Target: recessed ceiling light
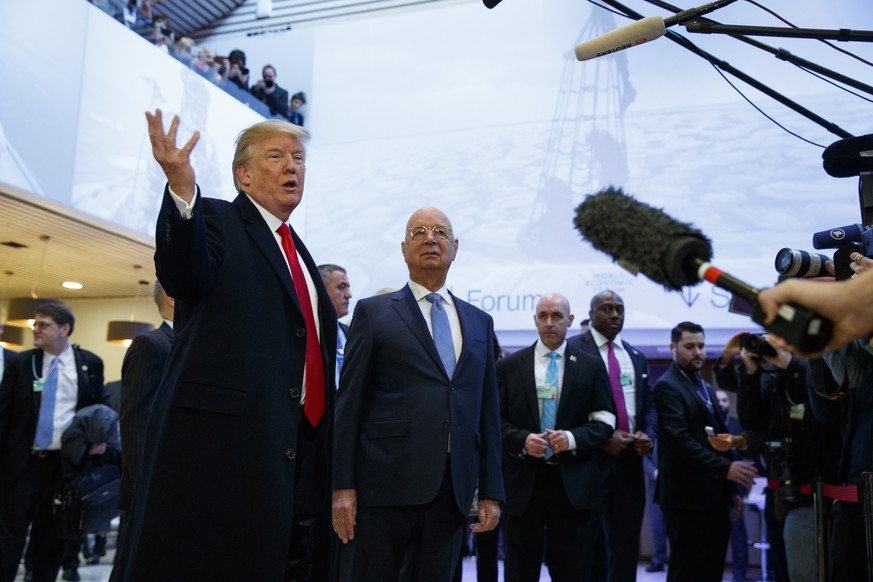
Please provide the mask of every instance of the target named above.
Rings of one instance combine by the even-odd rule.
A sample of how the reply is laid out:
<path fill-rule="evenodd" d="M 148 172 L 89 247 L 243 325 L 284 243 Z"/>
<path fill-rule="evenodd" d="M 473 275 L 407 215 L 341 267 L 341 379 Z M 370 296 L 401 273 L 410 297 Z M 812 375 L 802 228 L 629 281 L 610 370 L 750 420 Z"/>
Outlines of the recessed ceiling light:
<path fill-rule="evenodd" d="M 64 288 L 77 290 L 83 288 L 83 284 L 73 281 L 66 281 L 61 284 Z"/>

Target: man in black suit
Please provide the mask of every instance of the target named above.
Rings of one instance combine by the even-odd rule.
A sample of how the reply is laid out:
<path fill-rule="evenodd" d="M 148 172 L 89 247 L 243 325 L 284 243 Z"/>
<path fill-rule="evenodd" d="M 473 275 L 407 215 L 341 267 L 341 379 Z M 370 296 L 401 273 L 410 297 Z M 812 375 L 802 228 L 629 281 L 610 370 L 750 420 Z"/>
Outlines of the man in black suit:
<path fill-rule="evenodd" d="M 657 430 L 657 416 L 649 380 L 648 366 L 644 355 L 618 336 L 623 328 L 625 312 L 623 299 L 613 291 L 607 290 L 594 295 L 591 299 L 589 316 L 592 325 L 588 331 L 570 339 L 569 344 L 597 358 L 610 377 L 610 395 L 617 409 L 617 425 L 609 440 L 603 446 L 603 450 L 612 458 L 603 506 L 601 534 L 598 539 L 594 579 L 615 582 L 635 581 L 639 554 L 639 541 L 646 501 L 645 479 L 642 458 L 652 450 Z"/>
<path fill-rule="evenodd" d="M 361 300 L 356 306 L 338 393 L 334 454 L 333 501 L 334 529 L 342 541 L 342 579 L 357 582 L 385 582 L 403 579 L 418 582 L 449 582 L 454 572 L 464 528 L 478 479 L 478 523 L 471 526 L 473 532 L 492 530 L 499 520 L 499 506 L 504 497 L 500 458 L 500 424 L 495 369 L 493 321 L 489 315 L 452 295 L 445 287 L 447 274 L 459 246 L 448 217 L 436 208 L 421 208 L 409 218 L 401 248 L 411 279 L 401 290 Z"/>
<path fill-rule="evenodd" d="M 321 277 L 336 312 L 338 319 L 347 316 L 349 309 L 349 303 L 352 295 L 346 269 L 338 265 L 332 264 L 322 264 L 317 267 Z M 348 339 L 349 325 L 337 321 L 336 368 L 335 378 L 337 387 L 339 386 L 339 377 L 344 359 L 345 345 Z"/>
<path fill-rule="evenodd" d="M 730 528 L 728 512 L 735 489 L 731 481 L 750 488 L 757 473 L 751 461 L 732 461 L 729 453 L 716 451 L 708 441 L 706 428 L 710 427 L 717 433 L 727 433 L 712 387 L 702 379 L 699 373 L 705 362 L 705 341 L 703 327 L 690 322 L 682 322 L 672 330 L 670 347 L 674 362 L 655 385 L 654 393 L 659 425 L 659 472 L 656 496 L 664 514 L 671 554 L 667 580 L 673 582 L 698 581 L 702 582 L 721 581 Z"/>
<path fill-rule="evenodd" d="M 4 347 L 2 350 L 2 358 L 0 358 L 0 379 L 1 381 L 6 367 L 9 365 L 9 361 L 16 355 L 16 353 Z M 3 332 L 4 328 L 2 323 L 0 323 L 0 337 L 2 337 Z"/>
<path fill-rule="evenodd" d="M 271 120 L 255 124 L 239 135 L 233 165 L 234 183 L 240 193 L 232 203 L 200 196 L 189 157 L 200 135 L 196 133 L 182 148 L 176 146 L 177 116 L 165 132 L 160 111 L 146 114 L 154 154 L 169 180 L 157 222 L 156 261 L 158 279 L 176 302 L 173 345 L 153 405 L 128 523 L 112 579 L 121 581 L 256 580 L 325 580 L 328 563 L 330 487 L 329 474 L 336 330 L 335 312 L 308 251 L 286 223 L 303 196 L 307 131 L 286 121 Z"/>
<path fill-rule="evenodd" d="M 99 357 L 68 342 L 76 323 L 70 308 L 61 302 L 49 302 L 37 307 L 33 328 L 35 348 L 20 353 L 6 370 L 0 388 L 0 534 L 0 582 L 11 582 L 15 579 L 29 525 L 34 582 L 53 582 L 57 577 L 65 544 L 54 524 L 52 517 L 53 497 L 61 481 L 62 473 L 60 450 L 62 433 L 71 423 L 77 410 L 90 405 L 105 403 L 103 363 Z"/>
<path fill-rule="evenodd" d="M 163 320 L 161 326 L 134 338 L 126 353 L 122 364 L 121 391 L 119 421 L 122 443 L 123 478 L 119 493 L 118 506 L 125 514 L 129 511 L 140 460 L 143 454 L 147 423 L 155 392 L 158 388 L 172 343 L 175 299 L 167 295 L 159 281 L 154 282 L 153 297 Z"/>
<path fill-rule="evenodd" d="M 602 501 L 602 487 L 607 468 L 600 448 L 612 436 L 616 412 L 609 391 L 609 379 L 598 359 L 570 346 L 564 339 L 573 319 L 567 298 L 553 292 L 540 297 L 534 317 L 539 339 L 535 344 L 499 361 L 497 367 L 503 442 L 503 469 L 507 492 L 505 527 L 507 580 L 514 582 L 536 582 L 539 578 L 545 540 L 547 565 L 553 582 L 590 580 Z"/>

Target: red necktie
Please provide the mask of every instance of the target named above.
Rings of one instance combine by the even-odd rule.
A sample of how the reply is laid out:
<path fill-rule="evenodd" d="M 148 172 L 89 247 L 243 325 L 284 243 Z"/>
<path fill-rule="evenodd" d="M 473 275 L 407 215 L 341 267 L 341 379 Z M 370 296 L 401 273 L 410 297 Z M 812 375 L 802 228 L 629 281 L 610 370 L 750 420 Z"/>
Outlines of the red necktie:
<path fill-rule="evenodd" d="M 304 412 L 312 427 L 317 425 L 325 409 L 324 369 L 311 300 L 305 277 L 298 260 L 296 249 L 288 225 L 284 223 L 276 230 L 280 235 L 282 246 L 289 263 L 295 291 L 303 313 L 307 331 L 307 338 L 305 367 L 306 375 L 306 394 L 304 406 Z"/>
<path fill-rule="evenodd" d="M 629 422 L 626 404 L 620 377 L 621 374 L 620 365 L 614 352 L 614 345 L 612 341 L 608 341 L 608 369 L 610 382 L 617 410 L 617 428 L 625 432 L 629 432 Z"/>

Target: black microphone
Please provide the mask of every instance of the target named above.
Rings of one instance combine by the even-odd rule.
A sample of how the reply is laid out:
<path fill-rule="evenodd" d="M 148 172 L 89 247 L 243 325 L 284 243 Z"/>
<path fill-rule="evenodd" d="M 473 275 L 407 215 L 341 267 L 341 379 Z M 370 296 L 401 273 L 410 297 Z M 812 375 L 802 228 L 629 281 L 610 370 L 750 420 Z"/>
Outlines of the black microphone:
<path fill-rule="evenodd" d="M 574 48 L 577 60 L 582 61 L 613 53 L 657 39 L 666 34 L 666 27 L 685 22 L 703 14 L 709 13 L 732 3 L 737 0 L 719 0 L 712 3 L 680 12 L 673 16 L 666 19 L 655 16 L 646 17 L 602 35 L 594 39 L 581 43 Z M 486 7 L 490 1 L 495 4 L 501 0 L 485 0 Z"/>
<path fill-rule="evenodd" d="M 864 237 L 864 233 L 867 229 L 862 224 L 853 224 L 814 233 L 812 239 L 814 249 L 820 249 L 836 248 L 851 243 L 862 242 Z"/>
<path fill-rule="evenodd" d="M 858 176 L 863 173 L 873 172 L 873 133 L 862 136 L 849 138 L 836 141 L 825 149 L 822 155 L 824 170 L 833 177 L 847 177 Z"/>
<path fill-rule="evenodd" d="M 821 351 L 831 338 L 833 325 L 830 320 L 804 308 L 794 305 L 783 305 L 772 324 L 764 324 L 764 314 L 757 301 L 759 290 L 739 280 L 710 264 L 712 253 L 711 241 L 699 230 L 688 224 L 677 221 L 659 209 L 639 201 L 617 189 L 610 187 L 586 198 L 577 208 L 574 222 L 577 229 L 593 246 L 609 255 L 622 266 L 634 274 L 641 272 L 650 279 L 670 290 L 678 290 L 682 287 L 696 284 L 704 279 L 754 305 L 753 320 L 804 352 Z"/>

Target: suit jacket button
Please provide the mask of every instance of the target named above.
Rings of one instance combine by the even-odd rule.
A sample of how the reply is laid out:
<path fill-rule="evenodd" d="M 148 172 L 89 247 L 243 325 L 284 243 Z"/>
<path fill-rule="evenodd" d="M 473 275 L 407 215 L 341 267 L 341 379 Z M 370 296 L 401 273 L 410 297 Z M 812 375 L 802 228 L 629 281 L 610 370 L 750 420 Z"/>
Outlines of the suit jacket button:
<path fill-rule="evenodd" d="M 296 332 L 297 337 L 303 337 L 305 334 L 305 329 L 303 328 L 299 328 Z"/>
<path fill-rule="evenodd" d="M 295 399 L 299 397 L 300 393 L 298 389 L 296 388 L 292 388 L 289 392 L 290 397 Z"/>
<path fill-rule="evenodd" d="M 285 456 L 289 459 L 293 460 L 296 455 L 296 451 L 292 448 L 290 448 L 285 451 Z"/>
<path fill-rule="evenodd" d="M 448 421 L 444 421 L 443 424 L 443 428 L 444 428 L 448 429 L 450 426 L 450 422 Z"/>

